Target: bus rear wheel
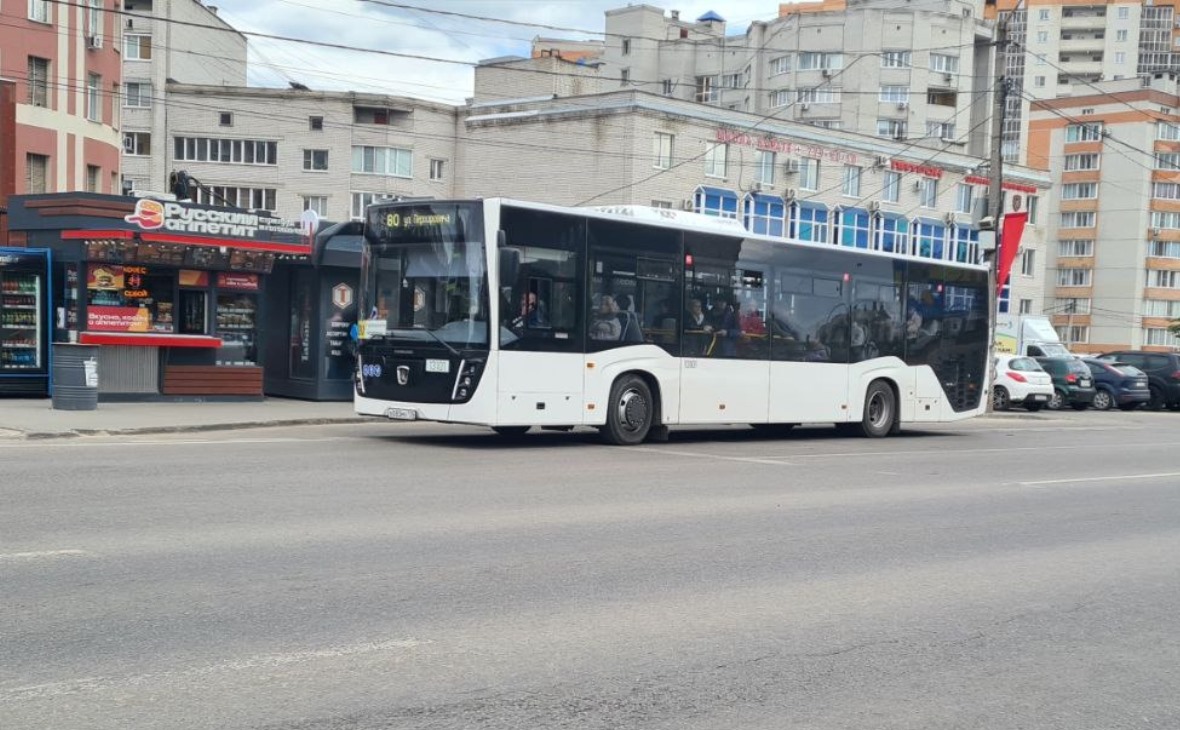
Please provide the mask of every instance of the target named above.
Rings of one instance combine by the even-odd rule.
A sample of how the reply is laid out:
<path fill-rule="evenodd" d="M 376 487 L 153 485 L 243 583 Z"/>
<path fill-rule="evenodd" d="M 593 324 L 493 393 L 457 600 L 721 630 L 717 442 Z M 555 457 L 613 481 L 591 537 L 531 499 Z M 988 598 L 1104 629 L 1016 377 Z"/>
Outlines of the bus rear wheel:
<path fill-rule="evenodd" d="M 602 430 L 603 437 L 610 443 L 617 445 L 635 445 L 643 442 L 652 428 L 655 409 L 651 391 L 647 383 L 638 375 L 624 375 L 614 382 L 611 390 L 606 423 Z"/>
<path fill-rule="evenodd" d="M 883 381 L 874 381 L 869 387 L 866 396 L 863 416 L 858 430 L 862 436 L 869 438 L 878 438 L 886 436 L 895 430 L 897 418 L 897 403 L 892 389 Z"/>

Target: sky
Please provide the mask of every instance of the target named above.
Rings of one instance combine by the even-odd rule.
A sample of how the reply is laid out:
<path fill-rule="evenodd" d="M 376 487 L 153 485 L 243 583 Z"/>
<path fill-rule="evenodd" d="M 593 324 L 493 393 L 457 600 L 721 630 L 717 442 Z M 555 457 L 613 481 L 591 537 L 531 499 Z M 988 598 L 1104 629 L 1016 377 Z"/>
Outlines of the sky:
<path fill-rule="evenodd" d="M 303 43 L 249 37 L 250 84 L 265 86 L 286 86 L 292 80 L 314 89 L 384 92 L 449 103 L 461 103 L 472 94 L 473 65 L 481 60 L 508 55 L 529 56 L 531 40 L 536 36 L 602 39 L 604 11 L 632 4 L 624 0 L 205 0 L 206 4 L 218 6 L 221 17 L 239 30 L 423 57 L 417 59 L 357 51 L 321 48 Z M 726 18 L 729 34 L 742 33 L 752 20 L 769 20 L 777 15 L 778 0 L 680 0 L 664 3 L 648 0 L 647 4 L 680 11 L 683 19 L 694 19 L 708 10 L 715 10 Z M 448 16 L 446 12 L 504 20 L 498 22 Z M 531 24 L 595 31 L 597 35 L 539 27 Z"/>

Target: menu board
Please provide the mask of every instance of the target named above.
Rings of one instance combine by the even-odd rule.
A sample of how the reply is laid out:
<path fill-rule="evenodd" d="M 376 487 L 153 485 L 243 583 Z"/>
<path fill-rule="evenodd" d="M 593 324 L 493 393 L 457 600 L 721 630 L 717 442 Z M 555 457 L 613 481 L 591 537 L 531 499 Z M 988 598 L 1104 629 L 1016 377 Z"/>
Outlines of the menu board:
<path fill-rule="evenodd" d="M 86 247 L 87 251 L 86 254 L 88 259 L 94 261 L 100 261 L 120 263 L 124 260 L 126 247 L 122 242 L 114 241 L 99 241 L 97 242 L 89 242 Z"/>
<path fill-rule="evenodd" d="M 220 249 L 214 247 L 194 246 L 188 249 L 185 254 L 184 265 L 194 267 L 210 269 L 224 269 L 228 262 L 228 254 L 223 254 Z"/>
<path fill-rule="evenodd" d="M 263 273 L 269 273 L 273 267 L 274 255 L 270 253 L 240 250 L 233 250 L 230 255 L 229 268 L 236 271 L 251 271 Z"/>
<path fill-rule="evenodd" d="M 175 246 L 160 244 L 139 244 L 133 256 L 129 254 L 127 259 L 142 263 L 171 265 L 178 266 L 183 265 L 185 258 L 185 248 L 181 246 Z"/>

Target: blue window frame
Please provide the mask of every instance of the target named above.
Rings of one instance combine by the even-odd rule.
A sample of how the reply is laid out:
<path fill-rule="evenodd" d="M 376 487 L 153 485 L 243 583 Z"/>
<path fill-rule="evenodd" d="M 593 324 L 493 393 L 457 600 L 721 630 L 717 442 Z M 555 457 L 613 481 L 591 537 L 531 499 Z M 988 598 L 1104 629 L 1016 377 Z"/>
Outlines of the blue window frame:
<path fill-rule="evenodd" d="M 829 243 L 829 211 L 822 203 L 796 203 L 792 208 L 791 234 L 793 238 L 818 243 Z"/>
<path fill-rule="evenodd" d="M 903 217 L 884 213 L 879 219 L 879 250 L 895 253 L 908 253 L 909 221 Z"/>
<path fill-rule="evenodd" d="M 753 233 L 782 237 L 785 235 L 785 217 L 786 207 L 783 200 L 777 196 L 761 194 L 752 194 L 745 196 L 744 205 L 745 227 Z"/>
<path fill-rule="evenodd" d="M 694 196 L 694 206 L 695 212 L 731 219 L 738 219 L 739 198 L 736 192 L 726 189 L 707 186 L 701 186 L 696 189 Z"/>
<path fill-rule="evenodd" d="M 944 259 L 947 227 L 942 223 L 934 220 L 920 218 L 915 220 L 914 228 L 915 232 L 916 255 L 923 258 Z"/>
<path fill-rule="evenodd" d="M 956 225 L 953 232 L 954 244 L 953 257 L 955 261 L 963 263 L 978 263 L 978 253 L 979 231 L 968 226 Z"/>
<path fill-rule="evenodd" d="M 857 208 L 846 208 L 839 213 L 840 226 L 839 241 L 841 245 L 865 249 L 869 248 L 870 241 L 871 219 L 869 211 Z"/>
<path fill-rule="evenodd" d="M 997 303 L 997 311 L 1000 313 L 1008 313 L 1010 310 L 1010 286 L 1006 284 L 1001 288 Z"/>

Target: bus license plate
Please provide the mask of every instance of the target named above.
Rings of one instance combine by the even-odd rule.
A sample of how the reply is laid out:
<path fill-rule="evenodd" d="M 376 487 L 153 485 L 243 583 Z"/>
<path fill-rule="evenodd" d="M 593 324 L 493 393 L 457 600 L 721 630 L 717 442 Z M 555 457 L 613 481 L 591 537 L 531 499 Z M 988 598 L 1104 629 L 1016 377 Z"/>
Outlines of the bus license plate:
<path fill-rule="evenodd" d="M 411 409 L 391 408 L 386 411 L 387 418 L 394 420 L 417 420 L 418 416 L 417 412 Z"/>

